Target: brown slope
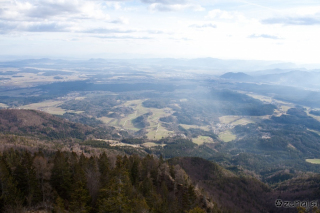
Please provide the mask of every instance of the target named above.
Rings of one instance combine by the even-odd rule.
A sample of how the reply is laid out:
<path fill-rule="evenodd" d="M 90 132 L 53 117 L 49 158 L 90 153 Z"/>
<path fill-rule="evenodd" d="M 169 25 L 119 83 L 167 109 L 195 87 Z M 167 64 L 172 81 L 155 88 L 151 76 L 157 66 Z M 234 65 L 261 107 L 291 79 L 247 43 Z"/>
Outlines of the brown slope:
<path fill-rule="evenodd" d="M 174 165 L 179 164 L 187 173 L 195 184 L 202 188 L 210 194 L 214 202 L 216 202 L 220 207 L 228 209 L 234 212 L 267 212 L 270 207 L 268 202 L 271 192 L 270 188 L 259 180 L 249 177 L 239 177 L 229 171 L 224 169 L 215 163 L 199 158 L 186 157 L 184 158 L 177 158 L 169 160 L 169 163 Z"/>
<path fill-rule="evenodd" d="M 0 132 L 5 133 L 23 135 L 27 135 L 40 136 L 52 139 L 77 138 L 75 139 L 85 139 L 90 136 L 99 133 L 94 128 L 90 127 L 84 125 L 71 122 L 44 112 L 33 110 L 4 109 L 0 110 Z"/>

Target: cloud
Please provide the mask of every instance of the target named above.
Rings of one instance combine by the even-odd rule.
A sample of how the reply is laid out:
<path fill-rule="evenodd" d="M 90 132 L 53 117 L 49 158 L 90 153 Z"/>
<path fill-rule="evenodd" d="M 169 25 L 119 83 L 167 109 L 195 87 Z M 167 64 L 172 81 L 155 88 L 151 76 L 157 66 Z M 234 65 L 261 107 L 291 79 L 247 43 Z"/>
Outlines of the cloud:
<path fill-rule="evenodd" d="M 185 4 L 188 2 L 185 0 L 141 0 L 141 2 L 149 4 L 155 4 L 153 3 L 164 4 L 168 5 L 175 4 Z"/>
<path fill-rule="evenodd" d="M 95 36 L 93 37 L 104 39 L 131 39 L 142 40 L 146 40 L 153 39 L 152 37 L 142 36 L 143 37 L 135 36 L 120 36 L 112 35 L 110 36 Z"/>
<path fill-rule="evenodd" d="M 69 31 L 68 27 L 65 25 L 60 24 L 56 23 L 34 23 L 29 25 L 24 28 L 24 31 L 33 32 L 65 32 Z"/>
<path fill-rule="evenodd" d="M 209 11 L 206 17 L 204 18 L 209 19 L 210 19 L 218 21 L 227 22 L 233 22 L 238 21 L 242 22 L 244 21 L 248 21 L 248 20 L 242 13 L 235 11 L 227 11 L 218 9 L 214 9 L 214 10 Z"/>
<path fill-rule="evenodd" d="M 273 18 L 265 19 L 260 22 L 263 24 L 275 24 L 292 25 L 319 25 L 320 23 L 320 17 L 281 17 L 277 18 Z"/>
<path fill-rule="evenodd" d="M 31 23 L 26 22 L 22 23 L 16 22 L 15 23 L 11 22 L 10 23 L 6 22 L 0 22 L 0 33 L 3 34 L 7 34 L 7 33 L 20 31 L 21 32 L 68 32 L 69 30 L 69 26 L 62 24 L 53 22 L 49 22 L 41 23 L 43 22 Z"/>
<path fill-rule="evenodd" d="M 86 33 L 102 34 L 119 33 L 129 33 L 138 32 L 135 30 L 126 30 L 116 29 L 100 28 L 96 28 L 87 30 L 79 31 L 77 32 Z"/>
<path fill-rule="evenodd" d="M 218 27 L 214 24 L 210 23 L 205 23 L 207 24 L 194 24 L 189 26 L 189 27 L 196 28 L 216 28 Z"/>
<path fill-rule="evenodd" d="M 167 12 L 174 11 L 178 11 L 182 10 L 189 9 L 196 11 L 204 11 L 205 9 L 199 5 L 191 4 L 166 4 L 158 3 L 154 3 L 149 6 L 150 11 L 151 10 L 154 11 Z"/>
<path fill-rule="evenodd" d="M 129 23 L 128 19 L 121 17 L 119 18 L 108 21 L 107 22 L 115 24 L 128 24 Z"/>
<path fill-rule="evenodd" d="M 24 1 L 17 0 L 13 1 L 10 1 L 5 4 L 1 5 L 0 12 L 0 34 L 6 34 L 12 32 L 76 32 L 80 30 L 76 25 L 80 26 L 84 28 L 89 24 L 94 22 L 95 25 L 101 24 L 105 25 L 106 23 L 117 24 L 128 24 L 128 20 L 124 17 L 112 18 L 103 10 L 103 5 L 102 1 L 82 0 L 36 0 Z M 76 28 L 72 30 L 71 26 Z"/>
<path fill-rule="evenodd" d="M 77 2 L 73 1 L 61 1 L 49 2 L 44 1 L 40 4 L 35 4 L 30 7 L 31 8 L 26 8 L 25 13 L 28 17 L 44 18 L 48 18 L 48 17 L 65 15 L 72 14 L 76 14 L 81 12 L 80 10 L 80 6 Z"/>
<path fill-rule="evenodd" d="M 17 26 L 11 23 L 1 22 L 0 23 L 0 34 L 4 34 L 8 33 L 8 32 L 13 30 L 17 28 Z"/>
<path fill-rule="evenodd" d="M 9 4 L 8 4 L 0 10 L 0 19 L 4 20 L 19 21 L 33 21 L 42 19 L 57 20 L 65 20 L 88 19 L 107 20 L 111 20 L 110 16 L 104 12 L 102 6 L 101 1 L 70 0 L 32 0 L 28 2 L 21 1 L 17 0 L 18 1 L 13 1 Z"/>
<path fill-rule="evenodd" d="M 219 9 L 215 9 L 210 11 L 209 10 L 207 17 L 205 18 L 216 19 L 234 19 L 238 14 L 234 12 L 232 12 L 224 11 Z"/>
<path fill-rule="evenodd" d="M 254 38 L 252 39 L 259 38 L 274 39 L 275 40 L 282 39 L 276 36 L 265 34 L 258 35 L 254 34 L 251 35 L 247 37 L 250 38 Z"/>
<path fill-rule="evenodd" d="M 202 11 L 206 9 L 197 4 L 192 4 L 187 0 L 141 0 L 141 2 L 151 5 L 149 7 L 150 10 L 155 11 L 165 12 L 174 11 L 178 11 L 182 10 L 189 9 L 196 11 Z"/>

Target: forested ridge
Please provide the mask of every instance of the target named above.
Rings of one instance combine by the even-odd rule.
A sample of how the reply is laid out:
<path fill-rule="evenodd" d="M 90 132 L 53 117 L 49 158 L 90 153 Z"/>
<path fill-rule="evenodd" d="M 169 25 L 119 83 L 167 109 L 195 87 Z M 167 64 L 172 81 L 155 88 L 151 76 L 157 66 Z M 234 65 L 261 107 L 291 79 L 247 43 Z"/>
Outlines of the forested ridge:
<path fill-rule="evenodd" d="M 19 151 L 11 149 L 2 153 L 0 157 L 0 194 L 1 192 L 0 203 L 1 212 L 24 212 L 28 210 L 45 210 L 52 212 L 140 212 L 220 212 L 216 205 L 199 189 L 194 186 L 189 177 L 179 165 L 173 166 L 162 160 L 149 155 L 143 158 L 134 155 L 130 156 L 108 156 L 104 153 L 99 156 L 87 157 L 83 154 L 79 155 L 73 152 L 64 152 L 58 151 L 54 153 Z"/>

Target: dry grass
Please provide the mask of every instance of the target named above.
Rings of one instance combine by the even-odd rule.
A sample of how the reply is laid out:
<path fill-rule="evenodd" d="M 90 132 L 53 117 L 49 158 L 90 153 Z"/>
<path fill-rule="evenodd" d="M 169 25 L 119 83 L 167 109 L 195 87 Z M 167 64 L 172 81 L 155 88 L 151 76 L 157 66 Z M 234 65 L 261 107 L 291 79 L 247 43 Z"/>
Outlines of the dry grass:
<path fill-rule="evenodd" d="M 152 140 L 158 140 L 165 137 L 169 137 L 171 135 L 175 133 L 171 131 L 169 131 L 163 127 L 162 127 L 161 123 L 159 119 L 162 117 L 168 116 L 172 114 L 173 110 L 170 108 L 156 109 L 158 108 L 147 108 L 143 107 L 142 102 L 146 100 L 147 99 L 142 99 L 138 100 L 134 100 L 128 101 L 121 105 L 119 106 L 130 107 L 134 109 L 134 113 L 128 115 L 120 119 L 119 118 L 119 122 L 115 122 L 115 121 L 109 118 L 103 117 L 99 119 L 103 121 L 103 122 L 109 125 L 115 126 L 126 129 L 136 131 L 137 131 L 141 130 L 133 126 L 132 121 L 134 119 L 144 114 L 151 112 L 152 114 L 146 120 L 150 123 L 150 127 L 145 128 L 147 132 L 147 137 Z"/>
<path fill-rule="evenodd" d="M 8 105 L 1 103 L 0 102 L 0 107 L 5 108 L 9 107 L 8 106 Z"/>
<path fill-rule="evenodd" d="M 195 128 L 201 129 L 205 131 L 210 131 L 210 126 L 204 126 L 192 125 L 182 124 L 178 124 L 181 126 L 186 129 Z"/>
<path fill-rule="evenodd" d="M 225 124 L 229 124 L 240 118 L 239 116 L 221 116 L 223 117 L 219 117 L 220 123 Z"/>
<path fill-rule="evenodd" d="M 147 147 L 163 146 L 166 146 L 166 144 L 157 144 L 153 142 L 145 142 L 147 143 L 143 143 L 142 146 Z"/>
<path fill-rule="evenodd" d="M 247 93 L 245 94 L 251 97 L 259 100 L 264 102 L 271 103 L 272 102 L 272 98 L 267 96 L 260 95 Z"/>
<path fill-rule="evenodd" d="M 39 75 L 35 73 L 27 73 L 19 72 L 18 75 L 23 77 L 16 77 L 11 79 L 6 82 L 6 85 L 17 86 L 21 87 L 22 86 L 32 86 L 39 83 L 49 83 L 56 82 L 67 81 L 84 80 L 84 78 L 81 78 L 78 73 L 74 73 L 70 75 L 66 75 L 60 76 L 64 78 L 62 79 L 54 79 L 55 76 L 45 76 Z M 11 77 L 11 75 L 7 75 L 10 77 Z"/>
<path fill-rule="evenodd" d="M 320 135 L 320 132 L 315 130 L 309 129 L 307 129 L 307 130 L 315 133 L 319 135 Z"/>
<path fill-rule="evenodd" d="M 237 120 L 234 122 L 232 122 L 232 125 L 246 125 L 250 123 L 255 123 L 255 122 L 247 118 L 244 118 Z"/>
<path fill-rule="evenodd" d="M 223 132 L 218 135 L 221 140 L 225 142 L 229 142 L 236 139 L 236 136 L 232 134 L 230 130 L 226 130 L 228 131 Z"/>
<path fill-rule="evenodd" d="M 21 106 L 20 108 L 23 109 L 28 109 L 39 110 L 52 114 L 58 115 L 62 115 L 67 112 L 74 113 L 83 113 L 83 111 L 65 110 L 59 107 L 60 105 L 64 103 L 64 101 L 58 101 L 51 100 L 47 101 Z"/>
<path fill-rule="evenodd" d="M 307 162 L 314 164 L 320 164 L 320 159 L 306 159 L 306 163 Z"/>
<path fill-rule="evenodd" d="M 311 110 L 307 110 L 306 112 L 308 116 L 309 116 L 319 121 L 320 123 L 320 116 L 317 116 L 309 113 L 310 111 Z M 311 131 L 311 130 L 310 129 L 310 131 Z"/>
<path fill-rule="evenodd" d="M 293 107 L 287 105 L 283 105 L 281 106 L 280 107 L 281 111 L 285 112 L 285 113 L 290 109 Z"/>
<path fill-rule="evenodd" d="M 213 139 L 207 136 L 199 136 L 196 138 L 192 138 L 192 142 L 198 144 L 198 145 L 202 145 L 204 143 L 214 143 Z"/>

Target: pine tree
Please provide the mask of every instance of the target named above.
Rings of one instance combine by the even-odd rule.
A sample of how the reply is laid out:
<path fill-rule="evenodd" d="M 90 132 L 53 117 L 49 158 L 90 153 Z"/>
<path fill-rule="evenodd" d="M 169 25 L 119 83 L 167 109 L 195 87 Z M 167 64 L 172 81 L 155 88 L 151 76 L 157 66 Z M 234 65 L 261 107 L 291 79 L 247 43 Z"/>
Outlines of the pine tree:
<path fill-rule="evenodd" d="M 49 200 L 52 194 L 52 188 L 49 183 L 51 174 L 51 166 L 48 162 L 48 160 L 44 157 L 42 153 L 37 153 L 34 155 L 33 162 L 33 166 L 35 170 L 36 174 L 36 178 L 38 182 L 39 187 L 41 191 L 41 198 L 42 202 L 45 202 Z"/>
<path fill-rule="evenodd" d="M 82 154 L 80 157 L 78 162 L 74 161 L 72 166 L 74 173 L 72 178 L 72 182 L 70 196 L 70 201 L 69 209 L 73 212 L 78 212 L 85 213 L 90 211 L 90 207 L 89 204 L 91 200 L 88 189 L 87 188 L 87 179 L 85 171 L 87 164 L 87 158 Z"/>
<path fill-rule="evenodd" d="M 92 199 L 92 206 L 95 206 L 96 201 L 98 197 L 98 194 L 100 186 L 100 175 L 101 177 L 99 170 L 96 158 L 90 157 L 89 162 L 88 160 L 88 165 L 86 169 L 87 187 L 89 191 L 89 193 Z"/>
<path fill-rule="evenodd" d="M 54 165 L 52 169 L 50 182 L 53 189 L 57 191 L 58 195 L 63 199 L 65 200 L 69 200 L 70 198 L 71 187 L 72 183 L 72 179 L 70 169 L 71 168 L 67 157 L 65 157 L 65 154 L 59 151 L 58 151 L 55 156 L 54 161 Z"/>
<path fill-rule="evenodd" d="M 132 210 L 131 202 L 129 198 L 132 192 L 132 187 L 128 172 L 126 167 L 122 160 L 121 156 L 117 156 L 116 166 L 113 170 L 110 180 L 107 186 L 102 189 L 99 196 L 98 203 L 99 207 L 98 208 L 100 213 L 108 212 L 121 213 L 131 212 Z"/>
<path fill-rule="evenodd" d="M 109 179 L 110 167 L 109 160 L 105 152 L 101 154 L 98 161 L 98 165 L 100 174 L 100 183 L 102 187 L 105 187 L 107 184 Z"/>
<path fill-rule="evenodd" d="M 2 158 L 0 161 L 0 178 L 1 194 L 0 198 L 1 208 L 14 208 L 22 205 L 22 197 L 21 193 L 17 187 L 17 184 L 12 175 L 5 160 Z"/>
<path fill-rule="evenodd" d="M 22 157 L 21 161 L 17 166 L 15 170 L 13 175 L 17 183 L 18 183 L 17 186 L 20 191 L 25 199 L 25 202 L 30 206 L 34 203 L 40 202 L 41 200 L 41 191 L 36 176 L 35 168 L 33 166 L 32 157 L 29 152 L 24 152 L 23 154 L 22 152 Z"/>

